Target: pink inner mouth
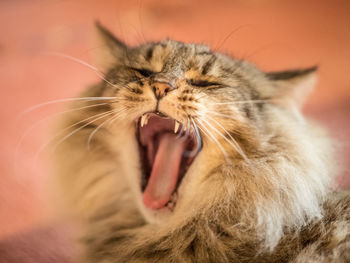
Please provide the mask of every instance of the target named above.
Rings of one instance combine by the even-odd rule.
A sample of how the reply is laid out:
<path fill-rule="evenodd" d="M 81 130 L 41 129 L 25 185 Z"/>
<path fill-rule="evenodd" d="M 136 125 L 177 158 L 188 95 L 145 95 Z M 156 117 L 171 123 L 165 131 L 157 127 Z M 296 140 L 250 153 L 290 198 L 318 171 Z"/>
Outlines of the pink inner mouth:
<path fill-rule="evenodd" d="M 160 209 L 166 207 L 170 201 L 173 193 L 175 192 L 188 168 L 193 161 L 198 150 L 198 143 L 191 131 L 183 132 L 181 137 L 173 132 L 175 123 L 173 119 L 161 117 L 152 113 L 147 123 L 144 127 L 139 126 L 139 140 L 141 148 L 141 158 L 144 166 L 143 183 L 143 202 L 145 206 L 151 209 Z M 184 128 L 181 125 L 178 133 Z"/>

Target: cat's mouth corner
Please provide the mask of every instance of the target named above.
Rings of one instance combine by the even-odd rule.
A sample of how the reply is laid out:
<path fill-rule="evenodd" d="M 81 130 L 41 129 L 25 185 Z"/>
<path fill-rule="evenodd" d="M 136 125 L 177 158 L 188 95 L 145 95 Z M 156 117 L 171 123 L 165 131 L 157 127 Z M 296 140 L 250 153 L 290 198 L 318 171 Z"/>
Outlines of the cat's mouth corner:
<path fill-rule="evenodd" d="M 188 169 L 201 149 L 201 143 L 192 128 L 177 121 L 164 114 L 158 112 L 144 113 L 137 121 L 137 137 L 139 144 L 141 165 L 142 165 L 141 187 L 143 203 L 147 208 L 156 210 L 168 207 L 171 211 L 175 208 L 177 197 L 177 191 Z"/>

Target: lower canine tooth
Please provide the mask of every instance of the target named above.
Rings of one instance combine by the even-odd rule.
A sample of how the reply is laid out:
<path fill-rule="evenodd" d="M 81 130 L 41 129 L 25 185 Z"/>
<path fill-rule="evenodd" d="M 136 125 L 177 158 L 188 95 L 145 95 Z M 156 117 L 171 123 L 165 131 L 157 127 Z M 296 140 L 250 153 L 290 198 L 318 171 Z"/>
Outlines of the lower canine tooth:
<path fill-rule="evenodd" d="M 175 134 L 178 130 L 179 128 L 179 124 L 176 120 L 175 123 L 174 132 Z"/>

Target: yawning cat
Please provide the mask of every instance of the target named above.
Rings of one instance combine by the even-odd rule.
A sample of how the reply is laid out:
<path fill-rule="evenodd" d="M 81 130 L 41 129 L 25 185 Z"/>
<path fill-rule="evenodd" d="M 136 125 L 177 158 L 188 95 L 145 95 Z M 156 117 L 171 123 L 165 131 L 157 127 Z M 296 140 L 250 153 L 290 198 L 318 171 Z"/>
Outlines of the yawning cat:
<path fill-rule="evenodd" d="M 249 63 L 210 50 L 208 46 L 182 43 L 170 40 L 133 47 L 126 46 L 98 23 L 97 28 L 102 41 L 100 58 L 105 70 L 102 82 L 87 89 L 72 106 L 72 112 L 59 123 L 66 135 L 55 144 L 55 169 L 57 181 L 68 212 L 81 227 L 84 252 L 81 262 L 322 262 L 350 262 L 350 197 L 345 193 L 329 192 L 329 186 L 336 170 L 332 146 L 325 132 L 301 114 L 301 107 L 315 84 L 316 67 L 300 70 L 265 73 Z"/>

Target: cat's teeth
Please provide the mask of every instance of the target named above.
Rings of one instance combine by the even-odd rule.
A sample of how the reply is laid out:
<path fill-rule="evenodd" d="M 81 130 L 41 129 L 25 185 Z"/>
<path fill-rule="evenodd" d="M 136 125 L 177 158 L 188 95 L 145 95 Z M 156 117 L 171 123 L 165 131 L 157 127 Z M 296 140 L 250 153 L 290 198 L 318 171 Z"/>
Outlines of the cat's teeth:
<path fill-rule="evenodd" d="M 185 124 L 183 127 L 184 132 L 185 131 L 187 130 L 187 126 Z"/>
<path fill-rule="evenodd" d="M 174 133 L 177 133 L 178 130 L 180 125 L 178 121 L 177 123 L 176 119 L 175 122 Z"/>
<path fill-rule="evenodd" d="M 141 120 L 141 127 L 143 127 L 146 123 L 147 125 L 147 120 L 148 122 L 147 118 L 147 114 L 143 114 L 145 115 L 142 115 Z"/>

